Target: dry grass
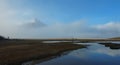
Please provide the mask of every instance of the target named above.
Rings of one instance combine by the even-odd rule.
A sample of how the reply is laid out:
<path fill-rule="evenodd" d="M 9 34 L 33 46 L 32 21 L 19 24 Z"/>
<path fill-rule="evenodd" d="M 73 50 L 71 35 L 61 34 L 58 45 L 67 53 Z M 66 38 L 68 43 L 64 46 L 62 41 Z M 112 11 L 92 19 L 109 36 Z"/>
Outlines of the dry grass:
<path fill-rule="evenodd" d="M 36 59 L 40 59 L 55 55 L 68 50 L 76 49 L 80 48 L 84 48 L 87 46 L 83 45 L 79 45 L 73 44 L 69 43 L 71 44 L 61 43 L 43 43 L 40 41 L 32 41 L 28 40 L 30 41 L 26 40 L 22 41 L 23 40 L 19 40 L 17 41 L 13 40 L 11 41 L 4 41 L 0 42 L 0 65 L 6 65 L 4 64 L 11 65 L 18 65 L 23 62 Z"/>

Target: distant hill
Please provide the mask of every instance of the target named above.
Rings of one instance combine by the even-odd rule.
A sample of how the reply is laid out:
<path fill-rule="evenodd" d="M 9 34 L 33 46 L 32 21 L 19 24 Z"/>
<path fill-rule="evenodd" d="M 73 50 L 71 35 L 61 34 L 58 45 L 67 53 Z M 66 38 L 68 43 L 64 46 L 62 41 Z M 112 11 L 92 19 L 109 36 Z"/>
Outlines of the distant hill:
<path fill-rule="evenodd" d="M 0 35 L 0 40 L 9 40 L 3 36 Z"/>
<path fill-rule="evenodd" d="M 112 39 L 120 39 L 120 37 L 112 37 L 114 38 L 109 38 Z"/>
<path fill-rule="evenodd" d="M 0 36 L 0 40 L 4 40 L 6 39 L 2 36 Z"/>

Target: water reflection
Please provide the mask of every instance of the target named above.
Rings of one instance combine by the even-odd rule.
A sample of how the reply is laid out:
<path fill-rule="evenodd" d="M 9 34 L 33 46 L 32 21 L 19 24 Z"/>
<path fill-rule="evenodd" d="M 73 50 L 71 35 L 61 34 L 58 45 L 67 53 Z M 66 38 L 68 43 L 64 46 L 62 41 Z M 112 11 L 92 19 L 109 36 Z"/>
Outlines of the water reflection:
<path fill-rule="evenodd" d="M 116 43 L 98 43 L 104 45 L 106 46 L 104 47 L 109 47 L 111 49 L 120 49 L 120 44 Z"/>
<path fill-rule="evenodd" d="M 109 48 L 104 46 L 104 45 L 93 43 L 94 44 L 88 43 L 92 46 L 87 47 L 89 48 L 80 49 L 73 51 L 70 53 L 66 55 L 59 57 L 55 58 L 51 60 L 40 63 L 35 64 L 37 65 L 120 65 L 120 61 L 119 63 L 120 59 L 120 50 L 118 49 L 119 50 L 111 49 Z"/>

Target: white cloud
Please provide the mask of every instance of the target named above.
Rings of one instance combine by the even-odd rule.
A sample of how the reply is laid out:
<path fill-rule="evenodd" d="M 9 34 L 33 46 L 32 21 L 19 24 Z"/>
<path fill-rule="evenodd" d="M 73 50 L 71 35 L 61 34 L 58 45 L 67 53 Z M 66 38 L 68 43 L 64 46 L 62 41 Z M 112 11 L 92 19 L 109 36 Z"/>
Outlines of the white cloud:
<path fill-rule="evenodd" d="M 21 22 L 23 22 L 27 20 L 24 18 L 30 18 L 31 14 L 31 13 L 28 14 L 28 10 L 24 10 L 24 11 L 16 9 L 13 7 L 12 8 L 12 4 L 9 2 L 13 0 L 0 0 L 0 35 L 7 36 L 12 36 L 10 37 L 14 36 L 13 37 L 18 35 L 14 34 L 17 33 L 16 29 L 18 29 L 18 24 Z M 25 14 L 26 12 L 27 14 Z"/>
<path fill-rule="evenodd" d="M 110 22 L 102 25 L 98 25 L 97 28 L 100 29 L 107 29 L 111 30 L 119 28 L 118 29 L 120 28 L 120 22 Z"/>
<path fill-rule="evenodd" d="M 113 21 L 115 22 L 108 22 L 108 23 L 95 26 L 96 29 L 100 32 L 101 32 L 101 35 L 105 35 L 109 37 L 115 36 L 113 37 L 118 36 L 120 36 L 120 22 Z"/>

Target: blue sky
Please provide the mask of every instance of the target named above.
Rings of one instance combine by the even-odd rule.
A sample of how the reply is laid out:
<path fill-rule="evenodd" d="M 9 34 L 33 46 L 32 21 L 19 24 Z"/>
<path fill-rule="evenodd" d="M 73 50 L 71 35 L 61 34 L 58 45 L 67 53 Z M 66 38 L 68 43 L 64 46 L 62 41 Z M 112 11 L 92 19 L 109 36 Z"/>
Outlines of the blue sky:
<path fill-rule="evenodd" d="M 36 18 L 42 19 L 41 16 L 42 16 L 48 19 L 48 20 L 51 19 L 56 21 L 60 21 L 65 23 L 74 21 L 82 19 L 88 20 L 89 24 L 93 24 L 94 26 L 94 24 L 105 23 L 111 21 L 119 21 L 120 19 L 119 12 L 120 14 L 120 4 L 119 6 L 120 1 L 118 0 L 24 0 L 26 1 L 19 3 L 18 1 L 16 5 L 16 2 L 12 2 L 14 7 L 15 5 L 17 9 L 18 8 L 24 9 L 30 9 L 35 12 L 38 12 L 32 17 L 38 17 Z"/>
<path fill-rule="evenodd" d="M 104 34 L 109 33 L 106 37 L 110 37 L 119 36 L 119 35 L 120 34 L 116 33 L 116 28 L 119 33 L 118 27 L 119 29 L 120 21 L 120 0 L 1 0 L 0 7 L 1 7 L 0 12 L 1 30 L 5 31 L 4 32 L 0 32 L 1 35 L 16 37 L 33 37 L 37 38 L 42 37 L 69 37 L 73 36 L 73 32 L 78 33 L 74 36 L 77 37 L 86 37 L 84 38 L 94 37 L 92 38 L 98 37 L 103 38 L 101 37 L 105 35 L 101 35 Z M 11 33 L 4 33 L 6 32 L 10 32 L 10 31 L 11 27 L 12 29 Z M 31 26 L 32 27 L 34 27 L 34 26 L 38 28 L 32 28 L 34 30 L 31 30 Z M 69 31 L 69 35 L 66 35 L 68 32 L 65 31 Z M 33 20 L 35 19 L 41 20 L 39 21 Z M 44 26 L 40 24 L 42 24 L 47 24 Z M 59 32 L 54 31 L 54 30 L 58 30 Z M 16 29 L 18 28 L 21 28 L 20 30 Z M 19 35 L 17 35 L 17 34 L 19 30 Z M 28 27 L 27 28 L 22 28 L 22 27 Z M 26 30 L 30 31 L 30 32 L 27 32 Z M 27 34 L 29 36 L 24 36 Z M 5 28 L 4 30 L 1 28 Z M 35 31 L 36 32 L 33 32 L 31 31 Z M 30 29 L 30 30 L 28 29 L 29 27 Z M 113 33 L 110 33 L 111 31 Z M 79 36 L 76 35 L 80 34 L 79 35 Z M 49 30 L 51 29 L 52 31 Z M 39 26 L 41 27 L 38 27 Z M 57 29 L 54 29 L 55 28 Z M 69 29 L 70 28 L 72 29 Z M 24 31 L 26 32 L 23 32 Z M 50 33 L 47 33 L 48 32 Z M 102 33 L 99 33 L 100 32 Z M 35 33 L 37 34 L 34 34 Z M 55 34 L 57 35 L 54 35 Z"/>

